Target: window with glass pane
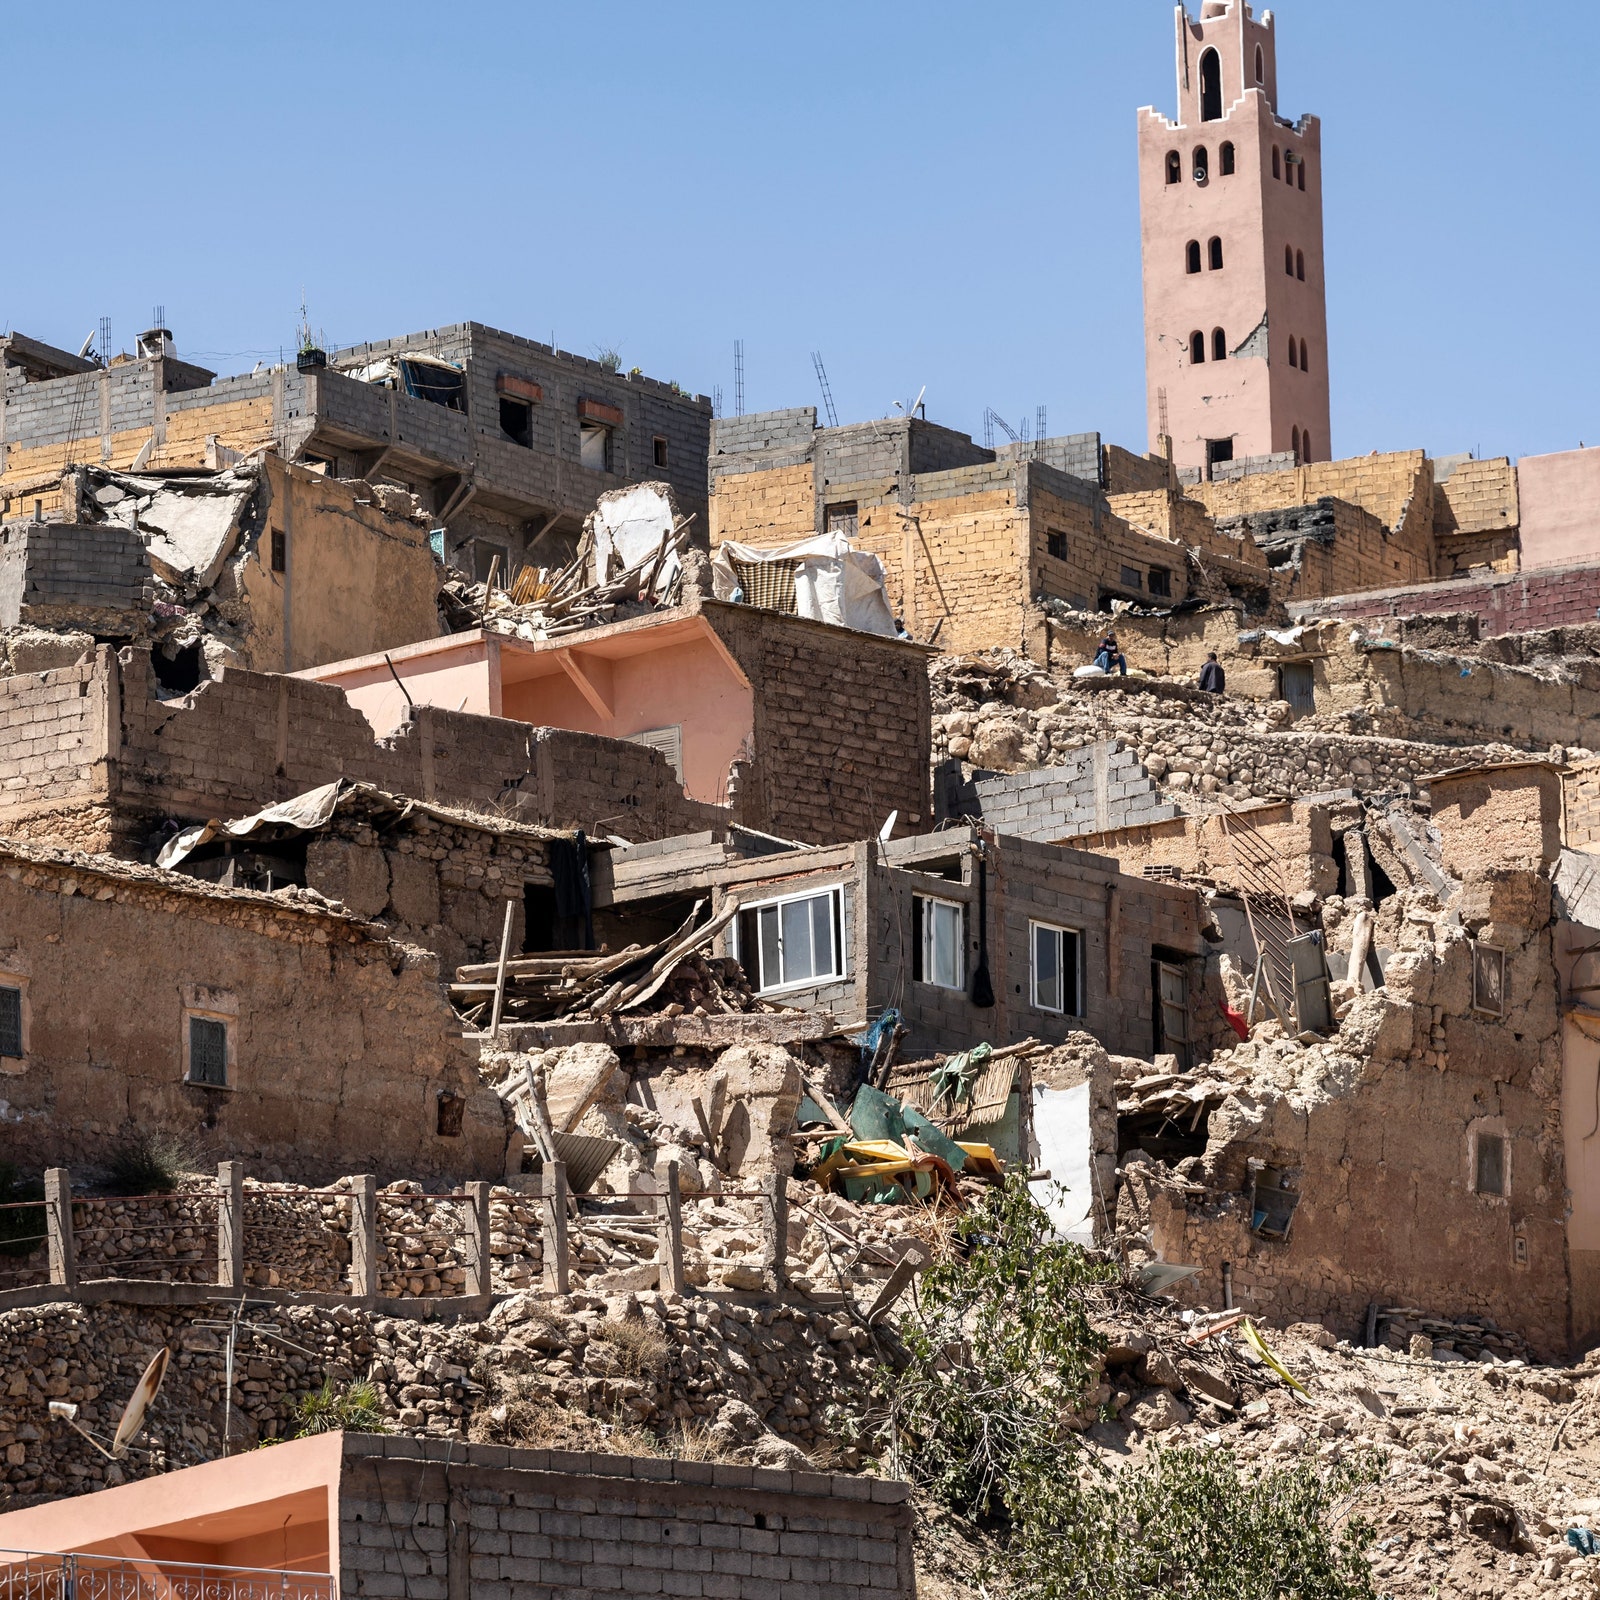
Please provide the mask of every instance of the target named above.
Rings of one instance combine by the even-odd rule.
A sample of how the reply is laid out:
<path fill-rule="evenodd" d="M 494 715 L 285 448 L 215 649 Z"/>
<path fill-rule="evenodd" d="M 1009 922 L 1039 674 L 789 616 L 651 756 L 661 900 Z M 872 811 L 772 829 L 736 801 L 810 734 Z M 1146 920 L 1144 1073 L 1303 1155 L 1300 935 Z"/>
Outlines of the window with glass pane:
<path fill-rule="evenodd" d="M 819 895 L 803 897 L 753 908 L 757 944 L 757 986 L 761 991 L 839 976 L 838 891 L 831 890 Z"/>
<path fill-rule="evenodd" d="M 225 1022 L 192 1016 L 189 1020 L 189 1082 L 217 1086 L 227 1086 L 227 1028 Z"/>
<path fill-rule="evenodd" d="M 922 952 L 920 975 L 923 981 L 948 989 L 959 990 L 964 989 L 963 908 L 957 904 L 919 897 Z"/>
<path fill-rule="evenodd" d="M 19 987 L 0 986 L 0 1057 L 22 1058 L 24 1054 L 22 1039 L 22 991 Z"/>
<path fill-rule="evenodd" d="M 1037 923 L 1032 925 L 1032 959 L 1033 1003 L 1036 1008 L 1073 1016 L 1082 1016 L 1081 975 L 1081 935 L 1078 931 Z"/>
<path fill-rule="evenodd" d="M 1063 1011 L 1062 982 L 1062 933 L 1059 929 L 1035 924 L 1033 930 L 1033 972 L 1034 1006 L 1058 1013 Z"/>

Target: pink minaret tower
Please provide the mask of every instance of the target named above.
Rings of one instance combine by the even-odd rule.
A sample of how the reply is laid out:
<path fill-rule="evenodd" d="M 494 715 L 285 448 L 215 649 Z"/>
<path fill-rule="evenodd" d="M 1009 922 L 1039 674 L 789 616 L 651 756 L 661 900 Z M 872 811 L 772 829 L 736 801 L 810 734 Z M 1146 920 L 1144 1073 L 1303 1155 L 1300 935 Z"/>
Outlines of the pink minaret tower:
<path fill-rule="evenodd" d="M 1152 448 L 1161 451 L 1168 436 L 1176 465 L 1202 468 L 1242 458 L 1292 454 L 1300 462 L 1331 459 L 1323 239 L 1320 121 L 1309 114 L 1293 124 L 1278 115 L 1274 13 L 1255 17 L 1245 0 L 1205 0 L 1197 23 L 1181 4 L 1176 10 L 1178 111 L 1176 123 L 1149 107 L 1138 113 L 1148 417 Z"/>

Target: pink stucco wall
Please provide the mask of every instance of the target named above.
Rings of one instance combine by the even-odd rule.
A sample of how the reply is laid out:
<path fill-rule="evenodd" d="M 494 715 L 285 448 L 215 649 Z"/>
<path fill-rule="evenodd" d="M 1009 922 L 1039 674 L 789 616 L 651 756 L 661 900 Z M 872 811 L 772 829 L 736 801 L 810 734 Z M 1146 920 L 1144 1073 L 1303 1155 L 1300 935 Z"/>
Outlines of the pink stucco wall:
<path fill-rule="evenodd" d="M 730 766 L 753 737 L 754 703 L 751 685 L 707 621 L 698 616 L 673 618 L 651 627 L 623 626 L 535 644 L 473 631 L 398 649 L 383 657 L 366 657 L 315 668 L 299 675 L 338 685 L 381 737 L 406 721 L 406 699 L 390 670 L 391 664 L 414 702 L 620 739 L 674 725 L 681 729 L 684 789 L 691 798 L 716 804 L 726 802 Z"/>
<path fill-rule="evenodd" d="M 681 728 L 684 788 L 691 798 L 712 803 L 725 803 L 729 769 L 753 732 L 753 696 L 750 688 L 710 639 L 704 635 L 613 660 L 575 646 L 569 654 L 576 668 L 597 685 L 612 714 L 605 716 L 587 699 L 567 671 L 517 681 L 520 662 L 506 663 L 501 715 L 517 720 L 622 738 L 675 724 Z"/>
<path fill-rule="evenodd" d="M 0 1515 L 0 1549 L 82 1553 L 140 1559 L 335 1573 L 328 1530 L 338 1524 L 338 1488 L 342 1464 L 343 1435 L 332 1433 L 273 1446 L 119 1486 Z"/>
<path fill-rule="evenodd" d="M 1211 0 L 1200 23 L 1178 16 L 1178 121 L 1150 109 L 1140 111 L 1138 128 L 1149 432 L 1153 450 L 1161 432 L 1162 395 L 1178 466 L 1204 466 L 1207 440 L 1233 439 L 1233 459 L 1289 452 L 1298 433 L 1312 440 L 1302 459 L 1331 459 L 1323 239 L 1320 122 L 1311 116 L 1289 126 L 1276 115 L 1277 70 L 1272 19 L 1256 20 L 1242 0 Z M 1201 121 L 1200 76 L 1202 58 L 1214 48 L 1222 72 L 1222 119 Z M 1189 340 L 1194 331 L 1206 335 L 1206 362 L 1192 363 Z M 1213 332 L 1221 328 L 1229 356 L 1220 366 L 1214 359 Z M 1181 181 L 1167 182 L 1167 157 L 1173 151 L 1180 156 Z M 1289 364 L 1290 340 L 1305 345 L 1306 367 Z M 1201 246 L 1201 272 L 1188 272 L 1188 242 Z M 1234 146 L 1235 172 L 1222 173 L 1222 144 Z M 1196 181 L 1196 151 L 1205 148 L 1210 176 Z M 1223 267 L 1210 267 L 1211 239 L 1222 242 Z M 1305 278 L 1285 270 L 1286 248 L 1297 269 L 1303 256 Z M 1306 188 L 1301 191 L 1291 154 L 1305 166 Z M 1262 80 L 1256 82 L 1257 47 L 1261 52 Z M 1276 150 L 1280 176 L 1272 174 Z"/>
<path fill-rule="evenodd" d="M 1522 567 L 1552 566 L 1600 558 L 1600 447 L 1524 458 L 1517 463 Z"/>

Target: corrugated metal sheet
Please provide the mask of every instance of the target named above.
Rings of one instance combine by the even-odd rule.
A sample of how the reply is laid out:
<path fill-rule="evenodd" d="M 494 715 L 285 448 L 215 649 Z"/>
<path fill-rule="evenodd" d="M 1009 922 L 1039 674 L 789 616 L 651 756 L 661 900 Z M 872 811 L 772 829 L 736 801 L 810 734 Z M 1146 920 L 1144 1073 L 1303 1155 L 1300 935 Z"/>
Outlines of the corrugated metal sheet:
<path fill-rule="evenodd" d="M 586 1193 L 622 1146 L 617 1140 L 556 1131 L 553 1136 L 556 1154 L 566 1164 L 568 1185 L 572 1193 Z"/>

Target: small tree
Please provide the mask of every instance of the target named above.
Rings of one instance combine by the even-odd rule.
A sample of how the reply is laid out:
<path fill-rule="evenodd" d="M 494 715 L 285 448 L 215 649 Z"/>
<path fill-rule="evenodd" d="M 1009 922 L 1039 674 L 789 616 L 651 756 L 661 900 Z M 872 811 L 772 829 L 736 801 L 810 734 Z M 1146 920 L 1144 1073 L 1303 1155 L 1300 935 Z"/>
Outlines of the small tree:
<path fill-rule="evenodd" d="M 375 1385 L 367 1380 L 354 1380 L 337 1389 L 330 1378 L 320 1388 L 304 1395 L 296 1405 L 295 1414 L 299 1424 L 294 1436 L 300 1437 L 342 1430 L 369 1433 L 387 1433 L 391 1429 L 383 1412 Z"/>
<path fill-rule="evenodd" d="M 1060 1238 L 1019 1175 L 989 1194 L 960 1220 L 948 1258 L 923 1276 L 916 1306 L 903 1318 L 899 1361 L 878 1374 L 885 1406 L 863 1421 L 887 1432 L 893 1468 L 957 1510 L 995 1530 L 998 1554 L 991 1563 L 992 1593 L 1022 1600 L 1376 1600 L 1364 1552 L 1372 1533 L 1339 1504 L 1377 1474 L 1370 1462 L 1321 1473 L 1311 1464 L 1274 1468 L 1252 1478 L 1226 1450 L 1156 1450 L 1144 1464 L 1110 1472 L 1087 1455 L 1069 1421 L 1082 1410 L 1104 1346 L 1089 1320 L 1085 1291 L 1117 1277 L 1115 1269 Z"/>

